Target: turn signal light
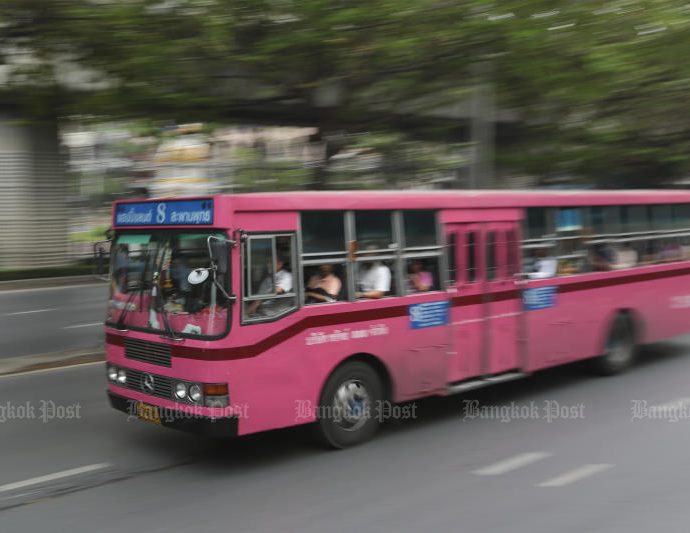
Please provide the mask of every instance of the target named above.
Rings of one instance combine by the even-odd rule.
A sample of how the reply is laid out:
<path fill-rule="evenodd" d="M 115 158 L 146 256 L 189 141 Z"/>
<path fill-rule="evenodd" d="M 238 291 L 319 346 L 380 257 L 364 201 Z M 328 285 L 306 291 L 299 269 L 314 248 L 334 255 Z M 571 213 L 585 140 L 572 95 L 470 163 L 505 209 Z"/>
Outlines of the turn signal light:
<path fill-rule="evenodd" d="M 203 391 L 205 396 L 217 396 L 228 395 L 228 387 L 227 383 L 211 384 L 207 383 L 203 385 Z"/>

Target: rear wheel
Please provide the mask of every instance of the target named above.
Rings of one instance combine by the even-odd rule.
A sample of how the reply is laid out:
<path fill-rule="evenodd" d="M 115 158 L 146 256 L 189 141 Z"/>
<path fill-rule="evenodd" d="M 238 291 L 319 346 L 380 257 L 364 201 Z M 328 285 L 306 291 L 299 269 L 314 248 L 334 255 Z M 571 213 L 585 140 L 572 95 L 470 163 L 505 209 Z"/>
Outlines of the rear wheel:
<path fill-rule="evenodd" d="M 326 383 L 321 396 L 317 421 L 321 438 L 328 445 L 337 448 L 344 448 L 362 443 L 370 439 L 376 432 L 380 424 L 378 413 L 383 397 L 383 388 L 381 380 L 375 370 L 367 364 L 357 361 L 344 364 L 335 370 Z"/>
<path fill-rule="evenodd" d="M 627 315 L 623 313 L 619 313 L 611 326 L 605 347 L 604 353 L 593 361 L 593 368 L 595 372 L 601 375 L 613 375 L 624 371 L 631 365 L 634 359 L 635 349 L 635 340 L 633 324 Z"/>

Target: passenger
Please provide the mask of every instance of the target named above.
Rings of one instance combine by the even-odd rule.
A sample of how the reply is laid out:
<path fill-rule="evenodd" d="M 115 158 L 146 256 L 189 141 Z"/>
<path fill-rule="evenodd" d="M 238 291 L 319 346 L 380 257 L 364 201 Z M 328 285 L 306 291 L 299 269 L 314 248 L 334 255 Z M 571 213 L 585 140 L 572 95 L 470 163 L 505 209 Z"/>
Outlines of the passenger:
<path fill-rule="evenodd" d="M 603 243 L 599 243 L 590 248 L 589 255 L 589 263 L 592 271 L 609 271 L 613 269 L 613 267 L 615 252 L 608 244 Z"/>
<path fill-rule="evenodd" d="M 286 262 L 284 258 L 277 257 L 275 267 L 275 273 L 272 281 L 270 273 L 270 262 L 267 262 L 267 269 L 269 273 L 263 279 L 259 287 L 258 293 L 263 295 L 272 293 L 272 288 L 274 288 L 274 294 L 279 295 L 285 294 L 292 291 L 293 284 L 292 275 L 286 268 Z M 290 302 L 282 301 L 286 299 L 276 299 L 274 300 L 258 300 L 251 302 L 247 310 L 247 316 L 254 316 L 260 308 L 264 314 L 269 315 L 277 314 L 284 309 L 292 305 Z"/>
<path fill-rule="evenodd" d="M 378 299 L 383 297 L 390 291 L 391 281 L 391 274 L 390 269 L 379 261 L 367 261 L 362 263 L 361 268 L 358 273 L 358 282 L 359 290 L 355 294 L 356 298 Z M 373 249 L 370 246 L 369 250 Z"/>
<path fill-rule="evenodd" d="M 680 247 L 677 243 L 669 242 L 665 242 L 662 247 L 658 255 L 661 262 L 671 262 L 676 261 L 680 259 L 682 255 L 682 251 Z"/>
<path fill-rule="evenodd" d="M 636 250 L 631 246 L 629 242 L 625 242 L 620 249 L 616 252 L 616 261 L 614 265 L 616 269 L 630 268 L 636 266 L 638 262 L 638 254 Z"/>
<path fill-rule="evenodd" d="M 530 279 L 542 279 L 554 277 L 557 273 L 558 262 L 556 258 L 548 255 L 546 248 L 537 248 L 534 253 L 535 259 L 533 266 L 533 270 L 528 275 Z"/>
<path fill-rule="evenodd" d="M 341 280 L 337 276 L 333 274 L 333 264 L 324 264 L 319 266 L 319 274 L 313 275 L 308 281 L 305 295 L 308 303 L 334 302 L 338 299 L 342 286 Z"/>
<path fill-rule="evenodd" d="M 434 282 L 432 274 L 424 269 L 424 264 L 420 259 L 416 259 L 410 262 L 410 273 L 408 278 L 409 286 L 409 290 L 412 292 L 425 292 L 431 290 Z"/>
<path fill-rule="evenodd" d="M 689 260 L 690 258 L 690 245 L 686 242 L 681 245 L 681 260 Z"/>

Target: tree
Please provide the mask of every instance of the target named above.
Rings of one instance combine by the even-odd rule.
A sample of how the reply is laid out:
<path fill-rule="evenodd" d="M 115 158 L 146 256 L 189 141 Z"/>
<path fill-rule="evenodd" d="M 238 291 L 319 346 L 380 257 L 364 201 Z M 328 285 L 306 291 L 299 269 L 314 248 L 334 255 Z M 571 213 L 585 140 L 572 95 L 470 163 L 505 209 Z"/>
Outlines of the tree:
<path fill-rule="evenodd" d="M 512 111 L 499 133 L 498 160 L 501 165 L 517 172 L 574 174 L 600 183 L 633 184 L 683 175 L 688 171 L 688 122 L 685 111 L 690 67 L 679 61 L 690 22 L 687 10 L 668 0 L 592 1 L 507 0 L 494 4 L 481 0 L 454 2 L 435 0 L 77 0 L 0 0 L 0 48 L 10 71 L 3 96 L 34 115 L 83 113 L 199 120 L 312 124 L 326 131 L 376 131 L 458 141 L 458 116 L 431 118 L 431 112 L 465 100 L 477 83 L 492 83 L 500 109 Z M 475 63 L 490 65 L 488 69 L 471 69 Z M 476 72 L 485 72 L 490 79 L 476 79 Z"/>

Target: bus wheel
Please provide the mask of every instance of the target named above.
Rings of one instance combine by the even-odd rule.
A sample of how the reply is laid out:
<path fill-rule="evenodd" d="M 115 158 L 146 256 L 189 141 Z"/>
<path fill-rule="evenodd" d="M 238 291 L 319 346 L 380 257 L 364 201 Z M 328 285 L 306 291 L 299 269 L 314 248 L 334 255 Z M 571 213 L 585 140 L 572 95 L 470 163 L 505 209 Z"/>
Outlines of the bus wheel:
<path fill-rule="evenodd" d="M 344 364 L 335 370 L 328 380 L 321 395 L 317 419 L 320 436 L 325 443 L 335 448 L 343 448 L 362 443 L 370 439 L 377 431 L 380 421 L 377 411 L 381 404 L 383 389 L 381 379 L 371 366 L 358 361 L 352 361 Z"/>
<path fill-rule="evenodd" d="M 601 375 L 613 375 L 624 371 L 631 365 L 634 359 L 635 349 L 635 338 L 633 325 L 627 315 L 619 313 L 616 317 L 611 327 L 606 343 L 604 353 L 593 361 L 595 372 Z"/>

